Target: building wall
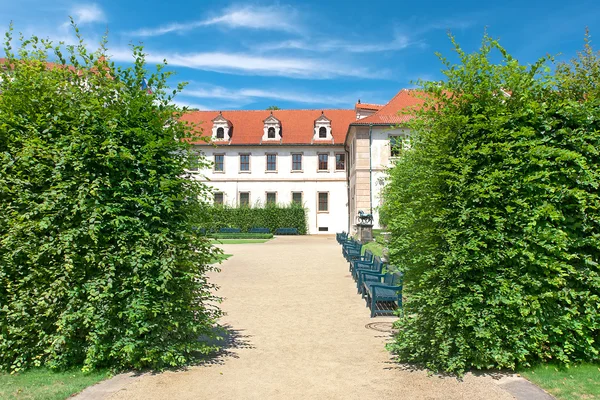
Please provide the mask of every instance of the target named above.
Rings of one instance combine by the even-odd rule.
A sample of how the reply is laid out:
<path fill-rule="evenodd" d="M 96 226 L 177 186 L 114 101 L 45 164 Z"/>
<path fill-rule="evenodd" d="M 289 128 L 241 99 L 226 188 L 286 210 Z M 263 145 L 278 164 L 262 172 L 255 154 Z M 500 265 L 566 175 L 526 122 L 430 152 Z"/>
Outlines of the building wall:
<path fill-rule="evenodd" d="M 355 231 L 354 226 L 357 222 L 357 216 L 360 209 L 366 213 L 372 212 L 374 219 L 374 228 L 381 228 L 379 221 L 379 208 L 383 203 L 382 191 L 386 183 L 387 169 L 392 165 L 393 159 L 391 155 L 390 136 L 400 136 L 407 137 L 409 132 L 405 129 L 392 129 L 386 126 L 367 126 L 351 126 L 346 141 L 347 148 L 352 152 L 356 152 L 356 156 L 350 157 L 349 172 L 349 211 L 351 223 L 351 231 Z"/>
<path fill-rule="evenodd" d="M 214 188 L 214 192 L 223 192 L 224 202 L 230 205 L 238 205 L 240 192 L 249 192 L 251 205 L 266 203 L 266 192 L 277 192 L 277 203 L 288 204 L 292 201 L 292 192 L 301 192 L 304 205 L 307 209 L 308 234 L 330 234 L 348 229 L 348 208 L 346 170 L 336 170 L 335 153 L 345 154 L 343 145 L 313 145 L 295 146 L 275 145 L 263 146 L 226 146 L 218 147 L 198 146 L 197 150 L 203 154 L 212 162 L 215 154 L 224 154 L 224 172 L 215 172 L 212 168 L 195 173 L 196 178 L 206 182 Z M 328 212 L 318 212 L 317 205 L 319 191 L 328 193 Z M 292 171 L 292 153 L 302 153 L 302 171 Z M 266 154 L 277 154 L 277 168 L 275 172 L 267 170 Z M 250 154 L 250 172 L 240 171 L 240 154 Z M 325 172 L 318 170 L 318 154 L 328 154 L 328 168 Z M 318 228 L 327 228 L 326 232 Z"/>

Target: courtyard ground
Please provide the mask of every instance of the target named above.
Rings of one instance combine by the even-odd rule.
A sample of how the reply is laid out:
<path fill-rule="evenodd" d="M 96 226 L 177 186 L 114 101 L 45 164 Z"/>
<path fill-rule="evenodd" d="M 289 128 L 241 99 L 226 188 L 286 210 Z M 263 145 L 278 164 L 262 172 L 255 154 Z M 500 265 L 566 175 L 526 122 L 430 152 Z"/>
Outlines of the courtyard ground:
<path fill-rule="evenodd" d="M 204 364 L 183 370 L 137 376 L 121 376 L 90 388 L 78 396 L 79 400 L 106 398 L 117 399 L 359 399 L 435 399 L 490 400 L 515 398 L 498 384 L 498 380 L 488 375 L 476 376 L 469 374 L 461 381 L 451 377 L 430 376 L 424 370 L 412 370 L 394 362 L 384 347 L 390 336 L 386 331 L 394 317 L 369 318 L 369 312 L 359 295 L 334 237 L 301 236 L 297 237 L 279 237 L 262 244 L 221 245 L 225 252 L 234 256 L 222 263 L 222 273 L 216 273 L 211 277 L 221 288 L 218 293 L 224 298 L 222 309 L 227 313 L 220 322 L 227 330 L 226 347 L 221 354 L 207 360 Z"/>

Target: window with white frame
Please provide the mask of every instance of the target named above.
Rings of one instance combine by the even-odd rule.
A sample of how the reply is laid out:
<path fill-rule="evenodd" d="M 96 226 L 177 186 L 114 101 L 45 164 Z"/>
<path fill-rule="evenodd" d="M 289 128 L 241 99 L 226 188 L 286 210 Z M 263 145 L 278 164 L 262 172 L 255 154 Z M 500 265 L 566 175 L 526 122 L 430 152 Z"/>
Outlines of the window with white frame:
<path fill-rule="evenodd" d="M 328 212 L 328 192 L 318 192 L 318 212 Z"/>
<path fill-rule="evenodd" d="M 303 196 L 302 192 L 292 192 L 292 203 L 302 205 L 303 203 Z"/>
<path fill-rule="evenodd" d="M 345 153 L 336 153 L 335 158 L 336 156 L 336 171 L 341 171 L 345 170 Z"/>
<path fill-rule="evenodd" d="M 328 160 L 329 154 L 327 153 L 319 153 L 318 156 L 318 170 L 321 171 L 327 171 L 328 169 Z"/>
<path fill-rule="evenodd" d="M 276 171 L 277 171 L 277 155 L 275 154 L 266 154 L 266 170 L 271 172 Z"/>
<path fill-rule="evenodd" d="M 239 205 L 242 206 L 249 206 L 250 204 L 250 193 L 248 192 L 240 192 L 239 195 Z"/>
<path fill-rule="evenodd" d="M 243 172 L 250 172 L 250 154 L 240 154 L 240 171 Z"/>
<path fill-rule="evenodd" d="M 214 157 L 214 172 L 224 172 L 224 154 L 215 154 Z"/>
<path fill-rule="evenodd" d="M 302 171 L 302 154 L 300 153 L 294 153 L 296 154 L 292 154 L 292 171 Z"/>
<path fill-rule="evenodd" d="M 224 203 L 224 193 L 222 192 L 215 192 L 214 195 L 214 204 L 217 205 L 223 205 Z"/>
<path fill-rule="evenodd" d="M 275 192 L 266 192 L 266 204 L 269 205 L 275 205 L 277 201 L 277 193 Z"/>

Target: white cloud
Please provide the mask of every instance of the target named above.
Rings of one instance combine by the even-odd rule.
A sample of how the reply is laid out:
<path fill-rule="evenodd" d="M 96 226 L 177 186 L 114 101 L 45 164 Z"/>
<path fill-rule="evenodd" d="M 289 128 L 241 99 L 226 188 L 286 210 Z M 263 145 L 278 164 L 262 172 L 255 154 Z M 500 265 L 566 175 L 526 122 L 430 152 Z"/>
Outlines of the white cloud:
<path fill-rule="evenodd" d="M 76 23 L 81 25 L 91 23 L 102 22 L 106 22 L 106 17 L 104 12 L 98 5 L 94 3 L 84 4 L 77 5 L 71 10 L 70 14 L 74 19 Z"/>
<path fill-rule="evenodd" d="M 348 77 L 375 78 L 381 78 L 386 75 L 386 71 L 371 71 L 363 67 L 350 65 L 337 61 L 295 57 L 271 57 L 241 53 L 206 52 L 202 53 L 172 53 L 168 52 L 160 53 L 146 50 L 148 54 L 146 59 L 150 63 L 161 63 L 165 58 L 170 65 L 194 69 L 226 73 L 249 75 L 284 76 L 284 77 L 324 79 L 343 76 Z M 131 62 L 132 58 L 130 49 L 115 50 L 110 51 L 113 61 Z"/>
<path fill-rule="evenodd" d="M 251 103 L 259 99 L 268 99 L 300 103 L 309 104 L 333 106 L 350 107 L 355 103 L 358 98 L 371 98 L 375 96 L 371 93 L 364 93 L 340 94 L 336 95 L 316 93 L 290 91 L 279 88 L 260 89 L 252 88 L 230 89 L 218 86 L 206 85 L 205 87 L 185 89 L 180 96 L 204 99 L 221 100 L 230 100 L 234 99 L 242 105 Z"/>
<path fill-rule="evenodd" d="M 364 53 L 379 52 L 401 50 L 413 45 L 417 45 L 421 42 L 411 40 L 407 35 L 397 35 L 392 41 L 386 41 L 376 40 L 371 43 L 359 43 L 350 41 L 336 40 L 318 40 L 314 39 L 309 41 L 301 40 L 290 40 L 279 42 L 266 43 L 254 47 L 254 49 L 264 52 L 276 50 L 300 50 L 320 52 L 342 51 L 352 53 Z"/>
<path fill-rule="evenodd" d="M 300 26 L 296 23 L 298 13 L 292 7 L 276 6 L 261 7 L 253 6 L 241 6 L 225 9 L 222 14 L 217 16 L 200 20 L 184 23 L 174 23 L 155 28 L 145 28 L 134 31 L 129 34 L 143 37 L 158 36 L 170 33 L 181 33 L 202 27 L 209 26 L 223 26 L 229 28 L 243 28 L 291 32 L 296 32 L 300 31 Z"/>

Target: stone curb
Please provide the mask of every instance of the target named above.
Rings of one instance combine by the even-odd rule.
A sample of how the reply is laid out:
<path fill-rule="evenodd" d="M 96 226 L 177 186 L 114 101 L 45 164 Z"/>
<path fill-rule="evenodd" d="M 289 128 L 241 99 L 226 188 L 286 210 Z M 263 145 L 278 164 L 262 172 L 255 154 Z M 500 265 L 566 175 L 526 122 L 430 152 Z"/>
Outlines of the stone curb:
<path fill-rule="evenodd" d="M 502 378 L 497 381 L 497 385 L 512 395 L 518 400 L 556 400 L 555 398 L 534 384 L 522 377 L 515 375 L 511 375 Z"/>

